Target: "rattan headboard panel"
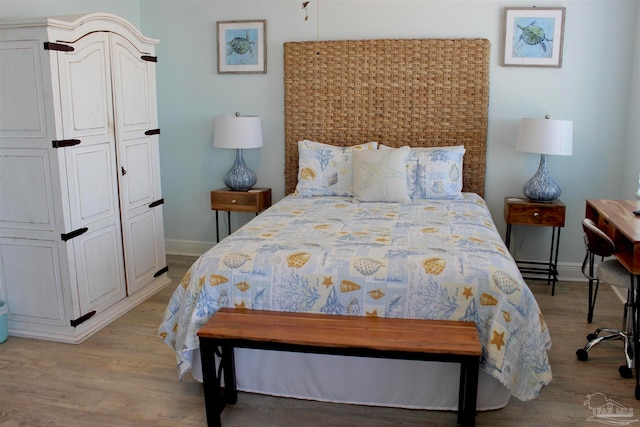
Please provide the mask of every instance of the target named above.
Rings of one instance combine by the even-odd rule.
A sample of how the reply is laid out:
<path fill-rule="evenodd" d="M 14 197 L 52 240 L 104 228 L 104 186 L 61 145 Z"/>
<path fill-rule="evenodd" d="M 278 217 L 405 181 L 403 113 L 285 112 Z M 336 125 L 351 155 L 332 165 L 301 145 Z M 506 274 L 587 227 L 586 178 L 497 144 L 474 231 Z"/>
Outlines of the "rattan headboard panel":
<path fill-rule="evenodd" d="M 488 115 L 490 42 L 484 39 L 386 39 L 307 42 L 288 42 L 284 44 L 285 132 L 285 190 L 287 194 L 294 192 L 297 181 L 298 161 L 297 141 L 307 139 L 340 146 L 376 141 L 389 146 L 448 146 L 464 144 L 466 151 L 463 172 L 463 191 L 474 192 L 484 196 Z"/>

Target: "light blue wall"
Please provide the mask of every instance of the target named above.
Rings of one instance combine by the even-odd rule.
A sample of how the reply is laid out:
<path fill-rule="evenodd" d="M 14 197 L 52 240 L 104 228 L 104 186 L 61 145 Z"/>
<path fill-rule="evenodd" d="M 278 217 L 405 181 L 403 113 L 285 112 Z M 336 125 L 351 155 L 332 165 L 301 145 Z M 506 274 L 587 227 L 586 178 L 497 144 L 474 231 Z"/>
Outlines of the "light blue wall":
<path fill-rule="evenodd" d="M 479 37 L 491 40 L 490 96 L 486 198 L 499 229 L 504 232 L 503 200 L 506 195 L 521 195 L 521 185 L 534 174 L 539 160 L 538 156 L 515 151 L 514 144 L 520 118 L 550 116 L 574 121 L 574 156 L 550 158 L 550 170 L 563 189 L 562 199 L 567 205 L 567 221 L 560 247 L 560 263 L 574 269 L 584 255 L 580 226 L 586 198 L 632 198 L 640 166 L 639 94 L 640 42 L 635 28 L 640 24 L 638 0 L 571 0 L 537 3 L 537 7 L 564 5 L 567 9 L 563 65 L 560 69 L 506 67 L 500 66 L 504 1 L 467 0 L 405 1 L 320 0 L 319 32 L 317 2 L 312 0 L 307 22 L 299 0 L 248 0 L 206 1 L 180 0 L 21 2 L 0 0 L 0 17 L 72 13 L 102 10 L 119 14 L 140 25 L 143 34 L 159 39 L 157 72 L 163 193 L 167 247 L 170 252 L 201 252 L 215 240 L 215 221 L 209 205 L 209 190 L 223 186 L 222 177 L 233 161 L 234 152 L 211 148 L 214 116 L 238 112 L 262 116 L 265 147 L 245 152 L 245 160 L 258 176 L 258 185 L 272 187 L 275 201 L 284 196 L 283 159 L 284 122 L 282 45 L 286 41 L 351 38 Z M 267 19 L 268 73 L 255 75 L 221 75 L 216 72 L 216 20 Z M 513 247 L 521 258 L 546 259 L 551 231 L 545 228 L 516 228 Z M 531 1 L 510 0 L 508 6 L 531 6 Z M 234 227 L 251 216 L 233 215 Z"/>
<path fill-rule="evenodd" d="M 140 4 L 139 0 L 65 0 L 61 1 L 55 0 L 0 0 L 0 19 L 15 18 L 40 17 L 49 16 L 82 14 L 94 12 L 104 12 L 116 14 L 126 19 L 136 26 L 140 27 L 141 23 L 140 18 Z"/>
<path fill-rule="evenodd" d="M 574 121 L 574 156 L 550 158 L 551 172 L 563 188 L 562 200 L 568 205 L 566 226 L 562 233 L 560 261 L 574 266 L 582 260 L 583 248 L 580 225 L 586 198 L 633 198 L 624 184 L 638 174 L 624 171 L 640 161 L 631 148 L 639 143 L 628 138 L 629 132 L 633 53 L 637 48 L 635 30 L 638 23 L 638 0 L 563 1 L 536 5 L 567 7 L 563 67 L 559 69 L 504 67 L 500 65 L 504 1 L 354 1 L 320 0 L 320 39 L 435 37 L 481 37 L 489 39 L 492 45 L 488 162 L 486 198 L 501 232 L 505 229 L 502 213 L 504 196 L 521 194 L 521 186 L 537 169 L 539 156 L 514 151 L 514 146 L 519 120 L 523 117 L 541 117 L 545 115 Z M 186 250 L 192 242 L 211 242 L 214 238 L 214 217 L 209 210 L 208 191 L 222 185 L 222 177 L 233 161 L 234 153 L 211 148 L 212 117 L 237 111 L 262 116 L 266 147 L 246 153 L 246 160 L 258 175 L 258 185 L 273 187 L 276 200 L 284 195 L 283 170 L 283 122 L 282 45 L 284 41 L 312 40 L 318 37 L 317 2 L 312 1 L 307 22 L 299 1 L 203 1 L 159 2 L 142 0 L 141 6 L 144 31 L 160 39 L 158 79 L 162 128 L 163 183 L 167 204 L 165 210 L 167 236 L 170 249 Z M 268 27 L 268 73 L 264 75 L 220 75 L 216 73 L 215 24 L 217 20 L 266 19 Z M 516 228 L 513 247 L 521 257 L 538 260 L 547 258 L 550 234 L 547 228 Z M 510 1 L 508 6 L 531 6 L 529 1 Z"/>
<path fill-rule="evenodd" d="M 632 82 L 630 90 L 630 100 L 628 114 L 628 126 L 626 156 L 624 190 L 623 194 L 627 195 L 637 191 L 637 196 L 640 200 L 640 25 L 636 25 L 634 60 L 632 75 Z M 637 7 L 637 23 L 640 24 L 640 7 Z"/>

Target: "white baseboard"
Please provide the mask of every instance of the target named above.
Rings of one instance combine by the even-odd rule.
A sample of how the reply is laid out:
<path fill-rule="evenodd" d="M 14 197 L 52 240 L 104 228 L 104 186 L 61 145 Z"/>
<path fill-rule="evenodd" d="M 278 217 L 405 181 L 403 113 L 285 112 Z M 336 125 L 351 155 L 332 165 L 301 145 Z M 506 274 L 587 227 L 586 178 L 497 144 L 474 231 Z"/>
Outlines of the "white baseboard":
<path fill-rule="evenodd" d="M 214 242 L 192 241 L 173 239 L 165 239 L 165 250 L 167 254 L 176 255 L 199 256 L 203 254 L 217 244 Z"/>
<path fill-rule="evenodd" d="M 559 262 L 557 266 L 558 272 L 558 276 L 559 280 L 563 281 L 578 282 L 586 282 L 587 280 L 583 274 L 581 269 L 582 263 L 561 263 Z"/>
<path fill-rule="evenodd" d="M 214 242 L 192 241 L 172 239 L 167 239 L 165 242 L 166 254 L 177 255 L 200 256 L 216 244 Z M 558 272 L 559 280 L 566 281 L 586 281 L 586 280 L 581 271 L 581 263 L 558 263 Z"/>

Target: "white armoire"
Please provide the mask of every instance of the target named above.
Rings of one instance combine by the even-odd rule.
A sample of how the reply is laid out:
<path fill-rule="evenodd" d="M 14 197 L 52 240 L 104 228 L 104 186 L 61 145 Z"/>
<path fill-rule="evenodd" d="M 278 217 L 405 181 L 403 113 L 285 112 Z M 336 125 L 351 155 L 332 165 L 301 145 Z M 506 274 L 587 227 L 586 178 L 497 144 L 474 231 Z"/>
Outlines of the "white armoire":
<path fill-rule="evenodd" d="M 9 334 L 73 343 L 80 342 L 169 283 L 166 265 L 159 167 L 159 130 L 157 121 L 155 67 L 155 40 L 145 37 L 128 21 L 111 14 L 93 13 L 87 15 L 0 21 L 0 300 L 7 301 Z"/>

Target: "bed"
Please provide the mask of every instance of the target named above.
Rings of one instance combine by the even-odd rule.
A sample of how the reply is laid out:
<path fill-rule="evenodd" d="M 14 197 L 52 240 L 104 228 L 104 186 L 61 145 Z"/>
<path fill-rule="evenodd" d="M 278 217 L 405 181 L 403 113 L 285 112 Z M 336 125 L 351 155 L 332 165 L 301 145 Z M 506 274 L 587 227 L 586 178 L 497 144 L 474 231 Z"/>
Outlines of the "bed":
<path fill-rule="evenodd" d="M 424 39 L 416 40 L 360 40 L 284 43 L 285 129 L 285 185 L 287 196 L 197 259 L 175 290 L 157 333 L 176 353 L 180 378 L 190 371 L 201 380 L 196 332 L 220 306 L 257 309 L 476 321 L 483 346 L 478 401 L 478 410 L 503 408 L 512 395 L 522 400 L 533 399 L 552 378 L 547 353 L 551 345 L 549 333 L 537 303 L 499 235 L 484 200 L 488 99 L 489 41 L 481 39 Z M 457 406 L 457 366 L 444 363 L 370 359 L 236 349 L 238 390 L 337 402 L 417 408 L 455 410 Z"/>

